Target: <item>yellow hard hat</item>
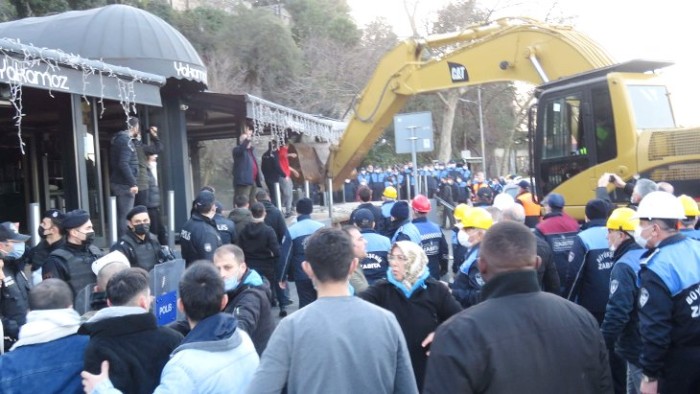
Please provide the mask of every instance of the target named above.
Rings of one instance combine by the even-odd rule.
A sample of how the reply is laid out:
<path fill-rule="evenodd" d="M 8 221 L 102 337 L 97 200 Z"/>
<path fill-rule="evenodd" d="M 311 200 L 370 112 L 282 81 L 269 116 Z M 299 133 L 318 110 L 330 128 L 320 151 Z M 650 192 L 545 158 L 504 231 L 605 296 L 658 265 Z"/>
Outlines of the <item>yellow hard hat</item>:
<path fill-rule="evenodd" d="M 685 215 L 694 217 L 696 216 L 700 216 L 700 210 L 696 201 L 691 197 L 687 195 L 682 195 L 677 198 L 681 203 L 683 207 Z"/>
<path fill-rule="evenodd" d="M 634 231 L 638 227 L 639 223 L 639 219 L 634 217 L 636 213 L 635 211 L 626 207 L 618 208 L 613 211 L 607 221 L 606 226 L 608 229 L 622 231 Z"/>
<path fill-rule="evenodd" d="M 392 186 L 388 186 L 384 189 L 383 196 L 384 197 L 392 199 L 396 199 L 398 195 L 396 188 L 395 188 Z"/>
<path fill-rule="evenodd" d="M 464 216 L 461 221 L 463 228 L 474 228 L 486 230 L 490 228 L 493 224 L 493 218 L 489 212 L 482 208 L 473 208 L 468 211 Z"/>
<path fill-rule="evenodd" d="M 453 215 L 457 221 L 462 221 L 465 214 L 469 211 L 471 207 L 468 205 L 463 203 L 457 205 L 454 210 Z"/>

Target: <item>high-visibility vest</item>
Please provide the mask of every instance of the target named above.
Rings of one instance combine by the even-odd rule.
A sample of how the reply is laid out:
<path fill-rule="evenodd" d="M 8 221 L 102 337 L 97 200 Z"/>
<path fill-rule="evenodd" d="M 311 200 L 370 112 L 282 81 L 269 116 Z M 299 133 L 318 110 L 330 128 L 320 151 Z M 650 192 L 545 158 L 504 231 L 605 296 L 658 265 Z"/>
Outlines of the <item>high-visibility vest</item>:
<path fill-rule="evenodd" d="M 527 192 L 519 195 L 517 198 L 522 204 L 524 208 L 526 216 L 540 216 L 541 210 L 540 206 L 533 201 L 532 193 Z"/>

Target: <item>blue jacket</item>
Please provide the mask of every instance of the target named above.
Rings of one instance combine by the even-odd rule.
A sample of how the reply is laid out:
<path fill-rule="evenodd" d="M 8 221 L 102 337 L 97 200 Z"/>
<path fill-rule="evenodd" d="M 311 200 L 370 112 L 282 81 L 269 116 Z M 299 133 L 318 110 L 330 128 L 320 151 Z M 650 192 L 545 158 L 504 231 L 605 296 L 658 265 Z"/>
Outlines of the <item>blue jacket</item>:
<path fill-rule="evenodd" d="M 386 272 L 388 268 L 388 263 L 387 256 L 392 245 L 390 239 L 382 235 L 378 234 L 373 230 L 366 229 L 361 231 L 362 236 L 367 242 L 366 248 L 367 256 L 360 263 L 365 277 L 370 285 L 380 279 L 386 278 Z"/>
<path fill-rule="evenodd" d="M 249 139 L 232 148 L 233 164 L 233 186 L 251 186 L 255 185 L 262 188 L 261 175 L 261 170 L 257 163 L 252 149 L 248 149 L 251 143 Z M 253 180 L 253 171 L 257 166 L 257 177 Z"/>
<path fill-rule="evenodd" d="M 485 283 L 478 269 L 477 262 L 479 254 L 480 244 L 476 244 L 468 252 L 463 263 L 460 268 L 454 281 L 451 286 L 453 295 L 458 302 L 465 308 L 475 305 L 481 301 L 481 289 Z"/>
<path fill-rule="evenodd" d="M 639 322 L 637 302 L 639 291 L 637 284 L 637 276 L 640 269 L 640 259 L 645 250 L 639 247 L 634 240 L 630 239 L 620 244 L 613 256 L 614 263 L 610 276 L 610 291 L 604 319 L 601 328 L 602 333 L 607 345 L 608 349 L 614 349 L 623 359 L 638 366 L 641 347 L 641 341 L 639 331 Z"/>
<path fill-rule="evenodd" d="M 649 250 L 643 255 L 640 274 L 639 314 L 642 349 L 639 364 L 646 376 L 658 377 L 672 370 L 676 373 L 697 364 L 700 347 L 700 243 L 678 234 L 662 241 L 657 248 Z"/>
<path fill-rule="evenodd" d="M 568 299 L 577 303 L 587 309 L 601 324 L 604 316 L 609 292 L 610 274 L 613 264 L 612 257 L 613 253 L 608 249 L 607 234 L 607 229 L 604 225 L 604 220 L 599 223 L 589 222 L 589 227 L 578 234 L 575 238 L 569 257 L 569 266 L 564 289 Z"/>
<path fill-rule="evenodd" d="M 114 136 L 111 142 L 110 153 L 110 165 L 111 171 L 110 178 L 110 182 L 114 184 L 124 185 L 132 187 L 137 185 L 137 179 L 139 168 L 138 158 L 134 143 L 129 135 L 129 131 L 121 131 Z"/>
<path fill-rule="evenodd" d="M 421 236 L 421 245 L 428 258 L 428 267 L 430 271 L 430 275 L 434 278 L 439 280 L 442 274 L 447 273 L 447 266 L 449 258 L 449 249 L 444 235 L 439 227 L 435 224 L 429 221 L 427 217 L 415 218 L 412 222 L 418 230 Z"/>
<path fill-rule="evenodd" d="M 214 221 L 221 240 L 222 245 L 229 244 L 233 244 L 236 237 L 235 229 L 235 225 L 232 220 L 231 220 L 219 213 L 217 213 L 213 218 Z"/>
<path fill-rule="evenodd" d="M 696 229 L 681 229 L 681 233 L 687 237 L 690 238 L 697 240 L 700 240 L 700 230 Z"/>
<path fill-rule="evenodd" d="M 464 261 L 468 249 L 461 245 L 458 241 L 458 234 L 460 229 L 456 227 L 453 227 L 452 230 L 451 240 L 453 255 L 452 271 L 455 275 Z"/>
<path fill-rule="evenodd" d="M 53 341 L 32 345 L 22 346 L 0 357 L 0 392 L 7 394 L 18 393 L 82 393 L 83 389 L 80 375 L 84 366 L 84 351 L 89 339 L 86 335 L 70 335 Z"/>
<path fill-rule="evenodd" d="M 181 345 L 174 350 L 161 375 L 160 383 L 156 388 L 153 394 L 168 393 L 245 393 L 259 364 L 259 358 L 251 340 L 245 332 L 236 328 L 236 319 L 230 314 L 218 313 L 199 322 L 185 338 Z M 111 382 L 106 381 L 96 387 L 94 394 L 119 392 L 111 386 Z"/>
<path fill-rule="evenodd" d="M 299 215 L 296 223 L 289 227 L 288 231 L 283 240 L 278 266 L 279 281 L 286 281 L 289 273 L 289 279 L 294 281 L 301 280 L 308 280 L 309 278 L 303 270 L 301 264 L 304 260 L 304 250 L 307 238 L 320 228 L 325 226 L 321 223 L 311 219 L 309 215 Z M 289 272 L 290 268 L 293 271 Z"/>
<path fill-rule="evenodd" d="M 398 241 L 410 241 L 416 243 L 417 245 L 421 245 L 422 241 L 420 232 L 416 226 L 407 218 L 399 227 L 391 238 L 392 244 Z"/>

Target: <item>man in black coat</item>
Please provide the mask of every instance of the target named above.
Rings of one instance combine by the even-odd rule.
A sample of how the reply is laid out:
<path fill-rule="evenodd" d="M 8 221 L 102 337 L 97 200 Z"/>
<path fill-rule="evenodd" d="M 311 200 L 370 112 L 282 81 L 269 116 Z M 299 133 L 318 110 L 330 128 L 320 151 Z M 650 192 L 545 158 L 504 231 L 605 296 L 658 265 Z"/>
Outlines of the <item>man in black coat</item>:
<path fill-rule="evenodd" d="M 233 163 L 233 175 L 234 197 L 240 195 L 247 195 L 250 201 L 254 199 L 257 188 L 262 186 L 263 175 L 254 154 L 252 142 L 252 129 L 246 126 L 245 130 L 241 134 L 239 138 L 239 144 L 232 149 Z"/>
<path fill-rule="evenodd" d="M 28 300 L 29 284 L 23 270 L 22 256 L 24 255 L 25 243 L 30 237 L 26 235 L 18 233 L 15 224 L 3 221 L 0 225 L 0 315 L 4 336 L 4 348 L 6 352 L 18 338 L 20 327 L 25 324 L 29 306 Z"/>
<path fill-rule="evenodd" d="M 224 245 L 215 252 L 214 263 L 218 269 L 224 282 L 226 294 L 228 295 L 228 302 L 223 311 L 236 316 L 238 326 L 249 334 L 259 355 L 263 352 L 275 327 L 275 323 L 271 311 L 271 290 L 268 282 L 254 270 L 247 268 L 243 252 L 237 245 Z"/>
<path fill-rule="evenodd" d="M 152 270 L 155 265 L 166 260 L 170 257 L 163 252 L 156 236 L 150 233 L 150 219 L 147 208 L 142 205 L 137 205 L 128 213 L 126 218 L 128 222 L 128 231 L 111 247 L 111 251 L 119 251 L 125 255 L 132 267 L 140 267 L 147 271 Z"/>
<path fill-rule="evenodd" d="M 268 150 L 261 156 L 261 167 L 267 188 L 272 201 L 276 201 L 276 192 L 275 183 L 280 183 L 282 179 L 286 177 L 286 175 L 283 170 L 280 163 L 279 151 L 277 149 L 275 140 L 268 143 Z"/>
<path fill-rule="evenodd" d="M 109 361 L 110 376 L 115 388 L 126 393 L 152 393 L 159 383 L 162 370 L 169 359 L 171 353 L 182 341 L 182 335 L 170 328 L 157 326 L 155 315 L 149 312 L 151 298 L 148 273 L 141 268 L 129 268 L 114 275 L 108 282 L 106 292 L 111 306 L 101 310 L 80 327 L 78 334 L 90 335 L 90 340 L 86 348 L 84 366 L 86 371 L 95 374 L 100 374 L 102 361 Z"/>
<path fill-rule="evenodd" d="M 34 285 L 38 284 L 42 279 L 42 268 L 48 257 L 52 252 L 63 244 L 64 240 L 61 224 L 65 216 L 62 211 L 55 209 L 50 209 L 42 214 L 40 225 L 38 229 L 38 234 L 41 239 L 39 243 L 28 251 L 26 262 L 31 265 L 32 275 L 31 281 Z"/>
<path fill-rule="evenodd" d="M 536 252 L 536 239 L 530 230 L 522 224 L 508 221 L 494 224 L 485 235 L 482 241 L 478 267 L 486 283 L 482 289 L 482 302 L 454 316 L 438 328 L 431 346 L 424 388 L 425 393 L 457 392 L 462 393 L 613 393 L 606 347 L 597 322 L 585 309 L 560 297 L 540 291 L 536 271 L 539 261 Z"/>
<path fill-rule="evenodd" d="M 286 222 L 282 213 L 270 200 L 269 194 L 265 190 L 259 189 L 255 196 L 255 201 L 262 203 L 265 209 L 265 218 L 264 222 L 274 230 L 278 241 L 281 244 L 284 237 L 287 231 L 287 227 Z"/>
<path fill-rule="evenodd" d="M 117 219 L 118 235 L 121 236 L 126 232 L 126 215 L 130 209 L 134 207 L 135 197 L 139 190 L 138 185 L 139 163 L 136 147 L 134 140 L 140 132 L 139 118 L 131 117 L 127 121 L 127 125 L 128 129 L 121 131 L 114 136 L 111 142 L 110 151 L 110 166 L 111 170 L 110 179 L 111 192 L 117 198 Z"/>

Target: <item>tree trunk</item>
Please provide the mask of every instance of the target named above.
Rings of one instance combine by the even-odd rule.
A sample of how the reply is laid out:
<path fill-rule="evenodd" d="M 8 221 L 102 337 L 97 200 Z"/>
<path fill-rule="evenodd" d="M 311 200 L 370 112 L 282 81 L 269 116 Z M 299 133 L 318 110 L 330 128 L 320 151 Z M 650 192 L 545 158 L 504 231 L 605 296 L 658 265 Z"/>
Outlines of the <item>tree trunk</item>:
<path fill-rule="evenodd" d="M 453 89 L 445 92 L 441 97 L 444 105 L 441 131 L 440 132 L 438 154 L 438 160 L 447 163 L 452 157 L 452 138 L 454 122 L 454 118 L 456 113 L 456 108 L 463 89 Z"/>

